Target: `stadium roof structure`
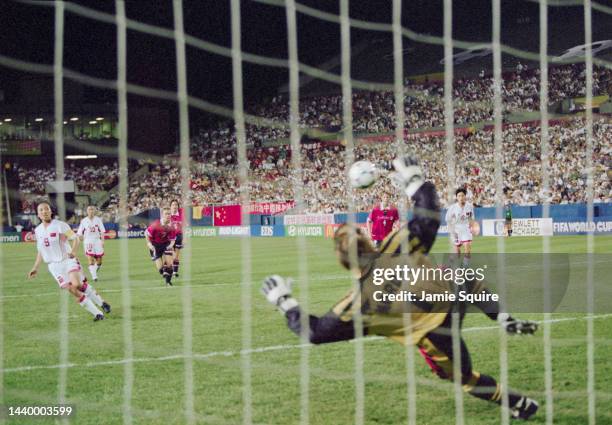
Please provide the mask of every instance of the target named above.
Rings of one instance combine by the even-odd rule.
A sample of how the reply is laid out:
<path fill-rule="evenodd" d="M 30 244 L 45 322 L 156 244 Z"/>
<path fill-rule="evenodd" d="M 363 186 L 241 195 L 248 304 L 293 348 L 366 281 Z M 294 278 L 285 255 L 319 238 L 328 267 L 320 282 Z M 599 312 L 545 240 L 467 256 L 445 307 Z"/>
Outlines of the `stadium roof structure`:
<path fill-rule="evenodd" d="M 364 40 L 351 46 L 351 78 L 362 81 L 393 84 L 394 72 L 392 32 L 370 31 L 353 27 L 352 34 L 357 33 L 357 39 Z M 584 22 L 581 5 L 572 7 L 549 7 L 549 26 L 548 49 L 551 67 L 564 63 L 584 61 Z M 522 52 L 521 57 L 502 52 L 502 71 L 514 70 L 519 62 L 533 69 L 539 66 L 539 20 L 536 3 L 529 13 L 513 13 L 502 18 L 502 44 Z M 492 74 L 492 55 L 486 48 L 490 41 L 490 17 L 474 14 L 474 26 L 483 25 L 482 29 L 454 29 L 454 39 L 471 44 L 471 49 L 454 47 L 454 77 L 474 77 L 484 70 L 486 76 Z M 443 79 L 444 63 L 444 48 L 440 34 L 419 34 L 426 37 L 437 36 L 440 42 L 433 44 L 417 41 L 403 37 L 403 56 L 404 76 L 409 77 L 428 75 L 435 79 Z M 596 58 L 612 62 L 612 15 L 594 11 L 592 30 L 593 53 Z M 308 96 L 341 92 L 341 87 L 337 84 L 301 74 L 300 85 L 303 96 Z M 337 75 L 341 75 L 341 51 L 321 63 L 310 65 Z M 288 84 L 279 88 L 279 93 L 288 93 Z M 358 35 L 365 31 L 370 36 Z M 487 21 L 477 22 L 486 17 Z"/>

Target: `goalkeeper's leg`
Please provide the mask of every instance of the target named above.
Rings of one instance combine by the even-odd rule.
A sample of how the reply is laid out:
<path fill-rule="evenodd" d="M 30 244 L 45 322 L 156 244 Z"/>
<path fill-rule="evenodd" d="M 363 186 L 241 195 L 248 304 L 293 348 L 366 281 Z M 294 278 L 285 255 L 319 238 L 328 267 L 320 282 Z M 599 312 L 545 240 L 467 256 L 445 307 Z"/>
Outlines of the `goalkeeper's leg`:
<path fill-rule="evenodd" d="M 449 327 L 441 327 L 422 338 L 418 344 L 419 351 L 434 373 L 440 378 L 452 381 L 454 377 L 453 368 L 453 354 L 452 339 Z M 463 390 L 475 397 L 501 405 L 503 392 L 500 384 L 492 377 L 473 370 L 470 355 L 465 343 L 462 338 L 460 342 L 461 352 L 461 377 Z M 507 390 L 508 404 L 513 417 L 519 419 L 527 419 L 535 413 L 538 408 L 537 402 L 513 390 Z"/>

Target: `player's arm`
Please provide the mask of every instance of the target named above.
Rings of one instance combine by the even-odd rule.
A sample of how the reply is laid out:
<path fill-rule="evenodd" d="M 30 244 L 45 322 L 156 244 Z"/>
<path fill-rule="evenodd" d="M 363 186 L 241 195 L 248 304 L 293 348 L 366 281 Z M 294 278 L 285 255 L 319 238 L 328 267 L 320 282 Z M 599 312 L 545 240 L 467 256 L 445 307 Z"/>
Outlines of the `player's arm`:
<path fill-rule="evenodd" d="M 398 229 L 400 226 L 400 220 L 399 213 L 397 209 L 396 208 L 393 212 L 393 220 L 394 218 L 392 230 L 394 231 Z"/>
<path fill-rule="evenodd" d="M 472 203 L 471 206 L 471 213 L 469 221 L 469 228 L 470 232 L 472 232 L 473 226 L 476 221 L 475 213 L 474 208 Z"/>
<path fill-rule="evenodd" d="M 150 226 L 146 229 L 145 234 L 145 241 L 147 246 L 149 250 L 153 251 L 154 249 L 154 247 L 151 240 L 153 231 L 152 226 Z"/>
<path fill-rule="evenodd" d="M 278 308 L 280 312 L 284 314 L 287 320 L 287 327 L 298 336 L 301 336 L 302 330 L 302 323 L 301 318 L 303 313 L 296 299 L 291 296 L 291 292 L 290 279 L 285 280 L 281 276 L 273 275 L 266 278 L 262 285 L 262 291 L 269 302 Z M 328 343 L 353 339 L 354 337 L 354 325 L 352 320 L 342 320 L 337 313 L 337 307 L 322 316 L 318 317 L 313 315 L 308 315 L 309 330 L 308 335 L 310 343 L 317 344 Z M 340 303 L 346 300 L 352 300 L 352 297 L 346 297 Z"/>
<path fill-rule="evenodd" d="M 31 270 L 28 274 L 28 278 L 30 278 L 30 279 L 36 276 L 41 262 L 42 262 L 42 256 L 39 251 L 37 254 L 37 256 L 35 262 Z"/>
<path fill-rule="evenodd" d="M 510 334 L 533 334 L 538 328 L 538 324 L 532 321 L 516 319 L 509 314 L 502 311 L 501 308 L 500 303 L 497 301 L 490 300 L 491 297 L 483 297 L 488 300 L 473 304 L 492 320 L 496 321 Z M 472 293 L 482 293 L 491 294 L 490 290 L 487 288 L 483 281 L 471 281 L 466 284 L 466 288 Z"/>
<path fill-rule="evenodd" d="M 395 179 L 405 193 L 413 201 L 413 216 L 408 224 L 411 251 L 418 250 L 425 252 L 429 252 L 435 240 L 440 223 L 440 208 L 437 193 L 434 185 L 430 182 L 425 182 L 422 170 L 415 157 L 405 156 L 396 158 L 393 162 L 396 173 Z"/>
<path fill-rule="evenodd" d="M 456 240 L 455 233 L 456 235 L 455 228 L 455 224 L 456 224 L 452 214 L 452 205 L 446 210 L 445 220 L 447 224 L 448 228 L 448 233 L 453 236 Z"/>
<path fill-rule="evenodd" d="M 373 211 L 371 211 L 367 218 L 366 223 L 369 237 L 372 238 L 372 222 L 373 224 L 372 217 Z"/>
<path fill-rule="evenodd" d="M 85 227 L 83 224 L 83 222 L 81 222 L 77 231 L 77 233 L 78 237 L 82 240 L 84 240 L 84 237 Z"/>
<path fill-rule="evenodd" d="M 105 240 L 105 236 L 106 230 L 102 220 L 99 220 L 100 224 L 99 229 L 100 233 L 100 237 L 103 247 Z"/>
<path fill-rule="evenodd" d="M 73 258 L 76 256 L 78 245 L 79 247 L 80 239 L 76 233 L 66 224 L 65 224 L 61 227 L 63 227 L 63 233 L 67 240 L 71 241 L 71 250 L 70 257 Z"/>

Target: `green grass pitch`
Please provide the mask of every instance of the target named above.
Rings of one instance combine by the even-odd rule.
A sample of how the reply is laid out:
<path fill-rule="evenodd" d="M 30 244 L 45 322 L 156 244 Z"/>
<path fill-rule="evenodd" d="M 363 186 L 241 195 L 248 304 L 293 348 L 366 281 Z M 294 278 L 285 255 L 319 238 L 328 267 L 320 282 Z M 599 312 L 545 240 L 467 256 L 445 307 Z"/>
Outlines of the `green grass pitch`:
<path fill-rule="evenodd" d="M 183 345 L 182 285 L 191 285 L 193 313 L 194 401 L 197 424 L 241 424 L 243 419 L 243 395 L 241 297 L 241 243 L 238 239 L 192 239 L 193 256 L 192 279 L 179 278 L 174 288 L 165 288 L 147 255 L 143 240 L 129 240 L 130 283 L 134 361 L 132 409 L 135 424 L 183 424 L 185 400 Z M 34 244 L 7 244 L 2 246 L 3 400 L 4 405 L 49 405 L 57 401 L 58 387 L 60 291 L 43 265 L 36 280 L 25 280 L 35 256 Z M 252 348 L 252 419 L 255 424 L 294 424 L 300 421 L 300 351 L 298 339 L 286 328 L 284 319 L 268 305 L 258 291 L 261 278 L 270 273 L 297 276 L 298 254 L 296 240 L 288 238 L 253 238 L 252 243 Z M 69 358 L 67 398 L 76 408 L 73 424 L 121 424 L 124 383 L 123 309 L 119 276 L 119 242 L 109 241 L 96 289 L 113 305 L 113 313 L 103 322 L 93 323 L 90 315 L 69 299 Z M 579 425 L 588 423 L 586 320 L 579 314 L 554 315 L 553 319 L 568 319 L 552 323 L 554 424 Z M 353 424 L 355 419 L 354 343 L 340 343 L 310 347 L 310 423 L 320 425 Z M 407 392 L 404 347 L 382 338 L 365 340 L 365 423 L 370 424 L 399 424 L 407 421 Z M 541 402 L 541 408 L 532 423 L 545 424 L 545 389 L 543 335 L 540 330 L 534 337 L 508 337 L 509 379 L 512 387 L 523 390 Z M 310 312 L 323 314 L 352 285 L 346 273 L 336 264 L 330 239 L 308 239 L 307 257 L 310 280 Z M 415 350 L 418 425 L 447 425 L 455 422 L 453 385 L 434 377 Z M 594 320 L 597 424 L 612 424 L 612 315 L 600 315 Z M 492 322 L 483 315 L 473 314 L 466 318 L 464 335 L 476 370 L 499 377 L 499 334 Z M 500 422 L 499 407 L 465 395 L 465 423 L 469 425 L 492 425 Z M 552 251 L 582 253 L 587 250 L 584 236 L 551 237 Z M 508 252 L 542 252 L 542 239 L 517 237 L 505 240 Z M 596 252 L 612 254 L 612 236 L 595 237 Z M 474 249 L 483 252 L 494 252 L 497 240 L 493 238 L 477 238 Z M 52 420 L 10 419 L 9 424 L 46 424 Z M 541 321 L 542 313 L 521 316 Z M 440 240 L 434 250 L 441 252 L 446 240 Z"/>

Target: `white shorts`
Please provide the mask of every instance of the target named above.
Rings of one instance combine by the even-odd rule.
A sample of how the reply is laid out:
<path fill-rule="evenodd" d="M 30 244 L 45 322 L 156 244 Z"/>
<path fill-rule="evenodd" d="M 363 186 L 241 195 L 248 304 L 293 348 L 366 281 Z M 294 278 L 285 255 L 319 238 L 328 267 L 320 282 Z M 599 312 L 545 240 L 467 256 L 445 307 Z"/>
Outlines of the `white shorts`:
<path fill-rule="evenodd" d="M 456 246 L 460 246 L 465 243 L 468 242 L 472 242 L 473 237 L 471 231 L 469 227 L 457 227 L 456 226 L 455 231 L 457 238 L 453 240 L 453 242 Z"/>
<path fill-rule="evenodd" d="M 48 266 L 49 271 L 53 276 L 62 290 L 70 284 L 70 273 L 74 272 L 78 272 L 80 276 L 81 281 L 83 280 L 81 271 L 82 271 L 80 264 L 76 258 L 71 258 L 63 260 L 62 262 L 49 263 Z"/>
<path fill-rule="evenodd" d="M 95 257 L 102 257 L 104 254 L 103 244 L 101 240 L 97 239 L 98 240 L 85 241 L 83 246 L 84 250 L 86 256 Z"/>

